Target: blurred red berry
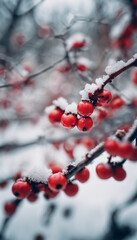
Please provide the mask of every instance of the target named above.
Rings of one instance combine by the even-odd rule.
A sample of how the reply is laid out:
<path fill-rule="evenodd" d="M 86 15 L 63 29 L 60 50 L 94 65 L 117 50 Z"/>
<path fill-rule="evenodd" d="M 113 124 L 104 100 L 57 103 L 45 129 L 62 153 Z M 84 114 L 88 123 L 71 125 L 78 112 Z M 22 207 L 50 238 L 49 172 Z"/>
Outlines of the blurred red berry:
<path fill-rule="evenodd" d="M 123 181 L 126 177 L 126 173 L 124 169 L 120 166 L 116 166 L 114 170 L 113 171 L 113 178 L 118 181 Z"/>
<path fill-rule="evenodd" d="M 84 168 L 84 169 L 75 174 L 75 177 L 79 182 L 84 183 L 87 181 L 88 181 L 89 177 L 90 177 L 90 173 L 88 169 L 86 168 Z"/>
<path fill-rule="evenodd" d="M 78 192 L 78 185 L 77 184 L 69 183 L 68 184 L 64 190 L 64 191 L 66 194 L 67 195 L 71 197 L 75 196 Z"/>
<path fill-rule="evenodd" d="M 7 202 L 6 204 L 5 202 L 4 209 L 6 214 L 10 216 L 15 212 L 16 208 L 16 204 L 13 202 Z"/>
<path fill-rule="evenodd" d="M 37 194 L 36 194 L 32 192 L 31 192 L 27 198 L 29 202 L 35 202 L 38 198 Z"/>
<path fill-rule="evenodd" d="M 107 179 L 111 177 L 112 177 L 112 170 L 110 165 L 108 164 L 107 164 L 102 163 L 98 164 L 96 168 L 96 172 L 99 178 L 103 179 Z"/>

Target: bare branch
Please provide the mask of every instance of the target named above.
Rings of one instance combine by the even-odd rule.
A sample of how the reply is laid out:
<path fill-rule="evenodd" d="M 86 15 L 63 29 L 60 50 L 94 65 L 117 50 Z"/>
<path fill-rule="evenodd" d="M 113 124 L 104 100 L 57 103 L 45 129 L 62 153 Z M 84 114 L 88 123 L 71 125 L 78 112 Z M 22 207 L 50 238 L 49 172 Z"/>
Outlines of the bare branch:
<path fill-rule="evenodd" d="M 62 62 L 65 58 L 64 56 L 63 58 L 59 60 L 53 64 L 48 67 L 46 67 L 36 73 L 30 75 L 23 81 L 17 83 L 11 84 L 9 83 L 8 85 L 8 83 L 4 85 L 0 85 L 0 88 L 17 87 L 15 86 L 25 86 L 31 79 L 35 78 L 40 75 L 46 72 L 47 71 L 48 71 L 55 67 L 58 63 Z"/>

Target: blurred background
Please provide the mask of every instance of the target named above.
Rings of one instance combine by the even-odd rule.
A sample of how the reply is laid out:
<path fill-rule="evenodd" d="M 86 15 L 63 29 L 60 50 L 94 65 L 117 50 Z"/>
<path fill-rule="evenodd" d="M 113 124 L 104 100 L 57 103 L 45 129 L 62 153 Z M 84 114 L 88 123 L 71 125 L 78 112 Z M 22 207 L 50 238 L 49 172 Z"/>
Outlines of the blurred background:
<path fill-rule="evenodd" d="M 136 52 L 137 46 L 137 0 L 74 0 L 0 0 L 0 240 L 17 240 L 94 240 L 137 240 L 137 164 L 128 160 L 123 166 L 128 176 L 121 183 L 113 179 L 103 180 L 98 177 L 95 169 L 98 163 L 102 162 L 107 163 L 108 154 L 104 153 L 96 159 L 88 168 L 90 172 L 90 180 L 82 185 L 78 183 L 79 191 L 75 197 L 70 198 L 62 192 L 56 199 L 45 199 L 43 192 L 39 193 L 37 201 L 29 202 L 26 198 L 19 206 L 16 212 L 10 217 L 4 212 L 4 206 L 6 202 L 15 200 L 11 190 L 14 180 L 36 171 L 36 175 L 40 175 L 42 167 L 49 168 L 49 163 L 53 162 L 65 169 L 67 165 L 73 161 L 80 161 L 89 150 L 82 144 L 76 146 L 72 157 L 65 149 L 64 144 L 73 144 L 76 139 L 82 139 L 87 136 L 95 141 L 95 145 L 114 133 L 119 126 L 131 126 L 137 114 L 137 104 L 128 104 L 113 113 L 107 110 L 105 116 L 98 109 L 93 117 L 95 127 L 88 133 L 81 133 L 76 129 L 68 130 L 57 124 L 52 125 L 49 121 L 45 109 L 52 104 L 53 100 L 63 96 L 69 103 L 81 101 L 79 91 L 83 89 L 86 83 L 94 83 L 95 79 L 105 74 L 106 65 L 111 65 L 120 60 L 128 61 Z M 112 85 L 106 87 L 111 91 L 114 97 L 122 96 L 125 102 L 130 103 L 137 97 L 137 76 L 133 81 L 134 69 L 130 69 L 123 73 L 115 79 Z M 85 46 L 80 49 L 72 50 L 74 41 L 84 41 Z M 121 161 L 117 157 L 114 161 Z"/>

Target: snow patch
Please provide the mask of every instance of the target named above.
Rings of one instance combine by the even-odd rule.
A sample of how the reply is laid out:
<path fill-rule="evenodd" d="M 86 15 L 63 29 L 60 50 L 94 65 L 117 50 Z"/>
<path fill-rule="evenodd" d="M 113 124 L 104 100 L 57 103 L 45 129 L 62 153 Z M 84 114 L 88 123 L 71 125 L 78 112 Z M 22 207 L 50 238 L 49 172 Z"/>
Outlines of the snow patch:
<path fill-rule="evenodd" d="M 55 109 L 55 106 L 53 105 L 50 106 L 45 108 L 45 113 L 49 114 L 51 112 Z"/>
<path fill-rule="evenodd" d="M 107 82 L 105 81 L 109 78 L 108 75 L 103 75 L 103 77 L 101 78 L 97 78 L 95 81 L 99 89 L 101 89 L 103 84 L 105 83 L 103 82 Z"/>
<path fill-rule="evenodd" d="M 28 178 L 29 180 L 39 183 L 44 183 L 46 184 L 50 175 L 52 174 L 52 172 L 49 168 L 48 170 L 47 168 L 42 166 L 41 168 L 37 166 L 34 167 L 27 170 L 23 173 L 23 176 Z"/>
<path fill-rule="evenodd" d="M 110 75 L 118 71 L 122 68 L 126 66 L 126 63 L 123 61 L 121 60 L 117 62 L 112 66 L 110 65 L 106 67 L 105 72 L 109 75 Z"/>
<path fill-rule="evenodd" d="M 65 112 L 66 113 L 70 113 L 77 114 L 77 104 L 74 102 L 73 102 L 67 106 Z"/>
<path fill-rule="evenodd" d="M 65 98 L 61 97 L 59 97 L 59 98 L 53 101 L 53 104 L 57 107 L 58 107 L 63 110 L 65 110 L 68 104 L 67 100 Z"/>
<path fill-rule="evenodd" d="M 82 100 L 89 100 L 88 92 L 84 91 L 86 90 L 82 90 L 80 91 L 81 99 Z"/>

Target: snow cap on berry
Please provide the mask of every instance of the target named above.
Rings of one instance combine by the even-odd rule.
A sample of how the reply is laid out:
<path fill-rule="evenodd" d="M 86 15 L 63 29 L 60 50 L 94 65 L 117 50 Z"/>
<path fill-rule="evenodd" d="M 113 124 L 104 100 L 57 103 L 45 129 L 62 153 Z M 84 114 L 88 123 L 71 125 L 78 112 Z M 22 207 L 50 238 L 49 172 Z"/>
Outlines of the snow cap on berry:
<path fill-rule="evenodd" d="M 34 182 L 41 183 L 47 183 L 48 178 L 51 174 L 53 172 L 49 169 L 43 166 L 41 168 L 37 166 L 36 166 L 32 168 L 30 168 L 23 173 L 23 175 L 29 179 L 30 180 Z"/>
<path fill-rule="evenodd" d="M 87 37 L 82 33 L 75 33 L 77 34 L 73 34 L 69 39 L 68 38 L 66 42 L 67 48 L 68 50 L 73 49 L 73 47 L 76 42 L 80 43 L 84 43 L 84 45 L 83 46 L 89 42 L 89 38 Z"/>
<path fill-rule="evenodd" d="M 54 105 L 52 105 L 45 108 L 45 113 L 49 114 L 51 112 L 56 108 Z"/>
<path fill-rule="evenodd" d="M 65 113 L 68 113 L 77 114 L 77 104 L 74 102 L 73 102 L 67 106 L 65 110 Z"/>
<path fill-rule="evenodd" d="M 59 97 L 59 98 L 53 101 L 53 103 L 57 108 L 58 106 L 61 110 L 65 110 L 68 104 L 66 99 L 62 97 Z"/>

